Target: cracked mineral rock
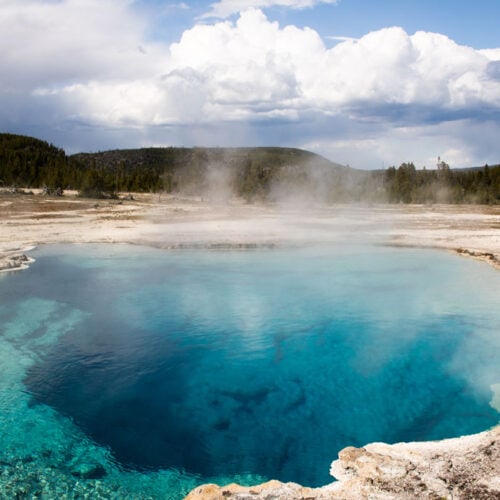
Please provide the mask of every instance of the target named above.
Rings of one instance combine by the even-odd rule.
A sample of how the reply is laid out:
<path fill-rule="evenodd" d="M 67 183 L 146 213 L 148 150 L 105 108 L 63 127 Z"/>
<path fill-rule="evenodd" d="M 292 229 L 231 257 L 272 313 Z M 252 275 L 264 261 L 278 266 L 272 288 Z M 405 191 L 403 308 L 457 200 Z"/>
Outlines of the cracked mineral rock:
<path fill-rule="evenodd" d="M 0 255 L 0 271 L 3 271 L 19 269 L 24 269 L 29 263 L 31 261 L 26 255 L 22 254 L 23 255 L 16 255 L 1 257 Z"/>
<path fill-rule="evenodd" d="M 348 447 L 339 452 L 339 458 L 332 463 L 330 472 L 338 481 L 320 488 L 306 488 L 294 483 L 283 483 L 274 480 L 257 486 L 245 487 L 234 484 L 221 487 L 212 484 L 196 487 L 184 500 L 253 500 L 332 499 L 353 500 L 366 499 L 375 500 L 404 499 L 500 500 L 500 425 L 491 430 L 470 436 L 431 442 L 400 443 L 396 444 L 373 443 L 361 448 Z"/>

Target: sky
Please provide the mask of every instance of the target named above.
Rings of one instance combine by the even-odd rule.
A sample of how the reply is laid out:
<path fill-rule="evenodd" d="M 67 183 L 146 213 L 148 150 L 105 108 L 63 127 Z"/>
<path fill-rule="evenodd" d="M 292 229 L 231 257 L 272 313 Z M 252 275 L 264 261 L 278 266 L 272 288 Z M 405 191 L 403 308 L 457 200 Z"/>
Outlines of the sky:
<path fill-rule="evenodd" d="M 218 0 L 207 1 L 147 0 L 0 0 L 0 131 L 36 136 L 65 149 L 68 153 L 154 146 L 282 146 L 308 149 L 341 164 L 363 169 L 377 169 L 412 161 L 418 167 L 435 168 L 438 157 L 454 167 L 500 164 L 500 0 Z"/>

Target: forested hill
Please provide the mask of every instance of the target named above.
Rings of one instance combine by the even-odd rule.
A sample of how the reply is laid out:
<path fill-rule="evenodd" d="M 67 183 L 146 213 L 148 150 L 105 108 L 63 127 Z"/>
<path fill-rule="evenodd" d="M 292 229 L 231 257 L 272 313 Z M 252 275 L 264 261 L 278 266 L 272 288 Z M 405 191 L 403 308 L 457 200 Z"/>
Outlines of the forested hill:
<path fill-rule="evenodd" d="M 10 134 L 0 134 L 0 185 L 7 186 L 29 187 L 72 188 L 93 196 L 116 192 L 156 192 L 161 191 L 203 196 L 209 198 L 226 198 L 236 195 L 251 200 L 267 200 L 309 198 L 319 201 L 349 201 L 354 197 L 359 198 L 363 185 L 364 174 L 331 162 L 320 156 L 300 149 L 271 147 L 251 148 L 179 148 L 175 147 L 116 150 L 67 156 L 64 151 L 38 139 Z M 353 175 L 359 178 L 359 182 L 353 182 Z"/>
<path fill-rule="evenodd" d="M 46 142 L 35 138 L 18 135 L 1 133 L 0 138 L 0 186 L 10 186 L 39 187 L 43 185 L 58 186 L 66 185 L 68 181 L 73 179 L 75 173 L 64 151 Z"/>
<path fill-rule="evenodd" d="M 108 151 L 97 153 L 84 153 L 75 155 L 71 158 L 88 169 L 103 173 L 106 177 L 106 183 L 115 185 L 119 191 L 160 190 L 190 194 L 205 194 L 209 196 L 226 196 L 230 193 L 249 198 L 267 198 L 275 187 L 287 185 L 291 188 L 305 183 L 312 189 L 318 188 L 319 179 L 326 177 L 331 181 L 347 169 L 313 153 L 299 149 L 270 147 L 252 148 L 185 148 L 167 147 Z"/>
<path fill-rule="evenodd" d="M 257 200 L 301 202 L 309 201 L 331 203 L 340 202 L 447 203 L 500 203 L 500 165 L 460 170 L 451 169 L 442 161 L 437 170 L 417 170 L 411 162 L 379 171 L 361 171 L 339 165 L 311 152 L 290 148 L 179 148 L 175 147 L 117 150 L 94 153 L 83 153 L 67 156 L 63 150 L 38 139 L 12 134 L 0 134 L 0 186 L 26 187 L 73 188 L 88 196 L 108 196 L 116 192 L 170 192 L 201 196 L 210 200 L 240 196 L 252 202 Z"/>

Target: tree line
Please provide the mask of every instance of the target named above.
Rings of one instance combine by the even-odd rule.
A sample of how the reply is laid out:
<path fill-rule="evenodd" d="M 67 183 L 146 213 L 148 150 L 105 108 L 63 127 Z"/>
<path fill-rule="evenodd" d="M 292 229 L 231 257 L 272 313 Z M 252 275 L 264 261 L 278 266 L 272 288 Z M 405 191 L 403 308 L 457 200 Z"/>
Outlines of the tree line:
<path fill-rule="evenodd" d="M 338 165 L 310 152 L 292 148 L 150 148 L 84 153 L 68 156 L 62 149 L 35 138 L 11 134 L 0 134 L 0 186 L 35 188 L 47 187 L 52 190 L 77 189 L 83 196 L 108 197 L 117 192 L 177 192 L 196 195 L 202 195 L 224 189 L 249 201 L 265 200 L 274 201 L 286 196 L 291 201 L 306 194 L 311 200 L 321 202 L 465 203 L 500 204 L 500 165 L 466 169 L 452 169 L 444 162 L 439 163 L 436 170 L 417 170 L 412 162 L 377 171 L 361 171 Z"/>
<path fill-rule="evenodd" d="M 491 167 L 487 165 L 481 168 L 453 170 L 442 160 L 437 166 L 437 170 L 417 170 L 413 163 L 404 163 L 397 168 L 393 167 L 388 168 L 384 174 L 385 191 L 389 202 L 404 203 L 443 203 L 500 204 L 500 165 Z"/>

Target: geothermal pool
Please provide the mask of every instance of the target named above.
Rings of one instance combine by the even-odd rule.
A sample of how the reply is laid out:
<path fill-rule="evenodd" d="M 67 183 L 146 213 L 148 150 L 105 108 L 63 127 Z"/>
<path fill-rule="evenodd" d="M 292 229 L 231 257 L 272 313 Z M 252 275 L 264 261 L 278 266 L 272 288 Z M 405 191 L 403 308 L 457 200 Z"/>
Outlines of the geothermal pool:
<path fill-rule="evenodd" d="M 128 246 L 51 246 L 35 252 L 36 261 L 28 271 L 0 276 L 0 463 L 13 478 L 37 471 L 44 481 L 53 481 L 59 493 L 87 483 L 119 496 L 180 498 L 200 482 L 255 483 L 271 478 L 317 486 L 330 482 L 329 465 L 342 447 L 377 441 L 390 442 L 437 439 L 482 431 L 498 423 L 500 414 L 493 404 L 494 385 L 499 383 L 500 333 L 500 274 L 486 265 L 438 251 L 344 246 L 242 251 L 168 251 Z"/>

